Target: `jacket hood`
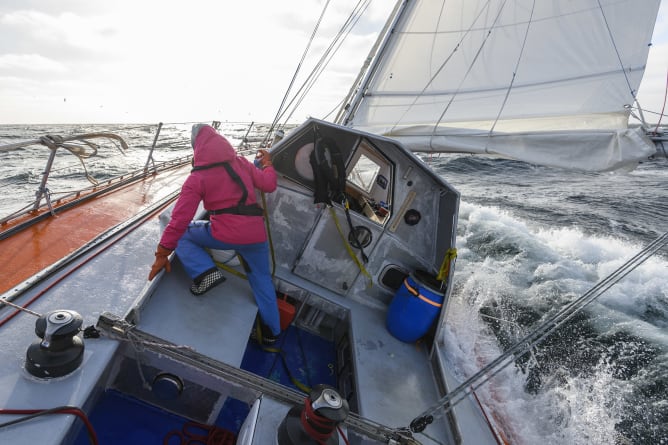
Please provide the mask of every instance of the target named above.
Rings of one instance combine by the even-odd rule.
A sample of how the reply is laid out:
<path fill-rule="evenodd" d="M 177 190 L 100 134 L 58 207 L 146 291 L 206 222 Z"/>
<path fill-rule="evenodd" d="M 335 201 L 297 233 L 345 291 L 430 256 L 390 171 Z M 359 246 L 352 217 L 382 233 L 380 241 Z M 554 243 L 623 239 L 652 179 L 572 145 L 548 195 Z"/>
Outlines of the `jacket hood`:
<path fill-rule="evenodd" d="M 194 149 L 194 166 L 199 167 L 221 162 L 225 162 L 233 160 L 236 156 L 236 152 L 228 140 L 217 132 L 212 126 L 198 124 L 193 126 L 192 137 Z"/>

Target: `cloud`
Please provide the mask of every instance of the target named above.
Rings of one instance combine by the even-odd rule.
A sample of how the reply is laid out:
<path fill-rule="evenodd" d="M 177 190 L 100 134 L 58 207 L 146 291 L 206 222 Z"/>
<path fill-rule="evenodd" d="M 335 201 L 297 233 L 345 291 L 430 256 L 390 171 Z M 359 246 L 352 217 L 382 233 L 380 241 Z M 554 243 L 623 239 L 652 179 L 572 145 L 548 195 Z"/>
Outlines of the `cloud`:
<path fill-rule="evenodd" d="M 71 12 L 61 12 L 54 14 L 33 10 L 18 10 L 0 15 L 0 25 L 2 29 L 2 38 L 0 42 L 0 53 L 9 53 L 40 54 L 46 57 L 68 61 L 79 60 L 89 58 L 96 59 L 105 57 L 110 53 L 117 53 L 119 49 L 114 43 L 114 37 L 118 30 L 113 16 L 108 15 L 98 16 L 94 15 L 84 16 Z"/>
<path fill-rule="evenodd" d="M 0 5 L 0 96 L 0 122 L 36 120 L 41 122 L 84 121 L 188 121 L 205 119 L 272 121 L 290 83 L 325 3 L 313 0 L 282 2 L 270 0 L 219 1 L 197 0 L 186 2 L 175 0 L 117 0 L 110 2 L 83 0 L 61 0 L 54 2 L 39 0 L 1 0 Z M 347 93 L 395 1 L 385 0 L 371 4 L 293 119 L 298 121 L 309 115 L 323 118 Z M 358 0 L 332 1 L 293 86 L 292 94 L 300 87 Z M 657 97 L 658 82 L 648 80 L 652 75 L 647 73 L 644 80 L 652 86 L 651 95 Z M 657 54 L 662 42 L 656 41 L 649 54 Z M 658 21 L 657 32 L 666 25 Z M 665 81 L 665 58 L 661 70 Z M 643 84 L 641 96 L 649 87 Z M 37 103 L 46 100 L 44 107 Z"/>
<path fill-rule="evenodd" d="M 0 73 L 7 74 L 26 71 L 31 72 L 62 73 L 69 71 L 64 64 L 38 54 L 5 54 L 0 56 Z"/>

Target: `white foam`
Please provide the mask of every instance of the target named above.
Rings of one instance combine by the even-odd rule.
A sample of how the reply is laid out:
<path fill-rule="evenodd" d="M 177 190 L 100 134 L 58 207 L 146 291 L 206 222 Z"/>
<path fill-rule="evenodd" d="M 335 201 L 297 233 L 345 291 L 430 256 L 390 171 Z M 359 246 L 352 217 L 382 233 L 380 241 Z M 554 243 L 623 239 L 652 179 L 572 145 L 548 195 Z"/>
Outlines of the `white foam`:
<path fill-rule="evenodd" d="M 576 227 L 555 229 L 538 226 L 517 219 L 509 212 L 462 202 L 460 208 L 457 270 L 455 276 L 455 287 L 449 309 L 445 338 L 447 349 L 446 359 L 454 365 L 460 379 L 469 377 L 501 354 L 495 337 L 481 317 L 480 308 L 509 298 L 523 306 L 543 308 L 577 298 L 624 263 L 643 247 L 607 235 L 589 236 Z M 513 366 L 509 367 L 478 391 L 478 396 L 503 422 L 514 443 L 568 443 L 572 444 L 615 443 L 619 441 L 615 425 L 620 419 L 623 409 L 620 396 L 632 390 L 631 383 L 616 379 L 605 363 L 600 363 L 589 376 L 574 378 L 568 372 L 552 374 L 552 381 L 543 381 L 538 395 L 532 395 L 523 390 L 526 378 Z M 658 317 L 662 322 L 653 323 L 639 321 L 648 310 L 668 311 L 668 262 L 659 257 L 653 257 L 602 296 L 588 309 L 596 314 L 595 326 L 605 332 L 609 329 L 622 330 L 663 345 L 668 344 L 668 338 L 664 331 L 668 316 Z M 486 246 L 471 246 L 467 242 L 480 239 L 514 247 L 509 254 L 492 254 L 484 258 L 478 253 Z M 505 320 L 510 330 L 520 328 L 511 320 Z"/>

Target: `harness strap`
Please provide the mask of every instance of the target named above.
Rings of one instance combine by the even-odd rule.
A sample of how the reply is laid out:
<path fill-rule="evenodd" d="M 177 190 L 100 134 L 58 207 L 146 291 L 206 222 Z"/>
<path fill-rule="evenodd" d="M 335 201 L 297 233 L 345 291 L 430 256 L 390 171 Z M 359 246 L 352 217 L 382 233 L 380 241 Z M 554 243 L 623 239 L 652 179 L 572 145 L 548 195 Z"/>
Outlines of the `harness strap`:
<path fill-rule="evenodd" d="M 359 248 L 363 263 L 368 263 L 369 259 L 365 253 L 362 244 L 357 238 L 357 232 L 353 224 L 350 214 L 350 205 L 345 193 L 346 181 L 346 170 L 343 156 L 335 140 L 331 138 L 323 138 L 315 126 L 314 133 L 314 148 L 310 156 L 310 161 L 314 175 L 314 203 L 324 203 L 332 207 L 332 200 L 342 203 L 350 231 L 356 242 L 355 248 Z M 359 264 L 357 256 L 352 252 L 336 220 L 338 229 L 351 256 Z M 366 272 L 363 265 L 358 264 L 361 271 Z M 371 281 L 371 276 L 365 273 Z M 336 218 L 335 213 L 331 214 Z"/>
<path fill-rule="evenodd" d="M 264 210 L 256 203 L 251 204 L 249 205 L 245 203 L 248 197 L 248 191 L 243 181 L 237 173 L 228 162 L 219 162 L 201 166 L 194 167 L 191 171 L 202 170 L 221 166 L 224 167 L 231 178 L 240 188 L 243 193 L 236 206 L 229 207 L 220 209 L 208 210 L 209 214 L 213 215 L 226 214 L 232 214 L 248 216 L 264 216 Z"/>
<path fill-rule="evenodd" d="M 264 212 L 262 208 L 257 204 L 250 205 L 239 205 L 231 207 L 221 209 L 209 210 L 209 214 L 213 215 L 226 214 L 232 214 L 248 216 L 263 216 Z"/>
<path fill-rule="evenodd" d="M 340 196 L 344 194 L 346 183 L 346 172 L 345 163 L 341 151 L 335 141 L 331 138 L 323 138 L 319 133 L 317 127 L 314 130 L 314 148 L 309 158 L 310 163 L 313 170 L 314 178 L 314 203 L 323 203 L 331 205 L 332 198 L 337 201 Z"/>

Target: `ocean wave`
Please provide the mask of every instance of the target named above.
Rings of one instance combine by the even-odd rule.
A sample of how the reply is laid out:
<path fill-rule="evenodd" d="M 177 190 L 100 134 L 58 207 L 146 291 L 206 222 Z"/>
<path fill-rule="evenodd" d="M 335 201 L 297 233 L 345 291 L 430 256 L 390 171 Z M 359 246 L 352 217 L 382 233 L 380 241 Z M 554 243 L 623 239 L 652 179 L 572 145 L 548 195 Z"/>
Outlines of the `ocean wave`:
<path fill-rule="evenodd" d="M 493 394 L 510 395 L 520 387 L 524 397 L 511 396 L 500 405 L 496 397 L 484 392 L 485 401 L 504 415 L 511 431 L 522 430 L 523 443 L 534 443 L 534 439 L 546 443 L 627 443 L 634 444 L 657 443 L 668 438 L 666 423 L 656 421 L 668 417 L 668 405 L 659 403 L 658 399 L 668 400 L 666 350 L 668 339 L 664 333 L 668 295 L 668 263 L 662 257 L 653 257 L 583 310 L 571 318 L 526 355 L 516 361 L 514 367 L 492 382 Z M 451 346 L 449 359 L 460 365 L 461 376 L 468 376 L 498 356 L 562 308 L 586 292 L 642 248 L 642 243 L 625 240 L 612 235 L 591 236 L 579 228 L 551 228 L 523 220 L 505 210 L 463 202 L 461 206 L 458 239 L 459 252 L 446 341 Z M 546 410 L 533 419 L 531 429 L 521 421 L 537 404 Z M 660 374 L 663 383 L 650 385 L 645 376 Z M 648 415 L 641 419 L 637 417 L 638 406 L 643 406 Z M 471 340 L 468 346 L 456 345 L 463 337 Z M 479 364 L 477 368 L 470 367 L 471 362 Z"/>

